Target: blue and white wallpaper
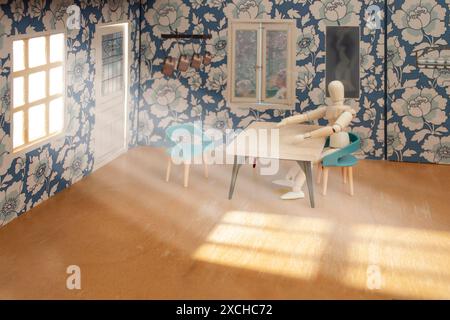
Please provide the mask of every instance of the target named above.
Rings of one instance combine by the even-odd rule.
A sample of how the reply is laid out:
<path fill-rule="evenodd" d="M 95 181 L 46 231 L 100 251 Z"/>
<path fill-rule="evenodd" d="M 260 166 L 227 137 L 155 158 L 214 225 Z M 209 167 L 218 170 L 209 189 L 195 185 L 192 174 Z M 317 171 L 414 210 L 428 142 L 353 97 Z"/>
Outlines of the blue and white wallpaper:
<path fill-rule="evenodd" d="M 131 21 L 132 34 L 131 39 L 133 65 L 130 71 L 130 94 L 131 98 L 129 120 L 131 131 L 129 144 L 136 144 L 137 110 L 139 86 L 139 22 L 140 6 L 138 1 L 92 0 L 71 1 L 37 0 L 26 1 L 10 0 L 0 0 L 0 101 L 1 105 L 0 128 L 0 227 L 51 196 L 76 182 L 91 172 L 93 167 L 93 130 L 95 123 L 95 96 L 94 87 L 95 65 L 95 51 L 92 45 L 96 24 L 102 22 Z M 55 141 L 19 156 L 12 155 L 11 118 L 10 105 L 11 101 L 9 76 L 11 71 L 11 45 L 9 36 L 52 30 L 64 30 L 67 17 L 66 8 L 75 3 L 82 9 L 81 30 L 67 31 L 67 53 L 66 74 L 67 80 L 66 107 L 68 115 L 68 122 L 65 136 Z"/>
<path fill-rule="evenodd" d="M 160 145 L 163 140 L 165 129 L 173 123 L 197 120 L 203 120 L 205 126 L 212 126 L 220 129 L 245 127 L 253 121 L 277 121 L 293 112 L 269 111 L 262 112 L 254 109 L 238 110 L 229 108 L 224 98 L 224 93 L 226 86 L 227 18 L 256 19 L 265 18 L 296 19 L 298 32 L 296 44 L 297 50 L 296 68 L 298 72 L 296 113 L 325 104 L 325 27 L 331 25 L 356 25 L 361 27 L 361 96 L 359 100 L 347 100 L 359 113 L 351 129 L 360 135 L 363 142 L 360 156 L 377 159 L 384 158 L 384 33 L 383 29 L 371 30 L 366 26 L 365 15 L 366 9 L 373 5 L 378 5 L 384 12 L 384 0 L 325 0 L 321 1 L 301 0 L 290 1 L 284 0 L 230 0 L 226 1 L 212 0 L 158 0 L 143 2 L 141 50 L 141 81 L 143 98 L 139 108 L 139 144 L 148 145 Z M 204 52 L 211 51 L 214 56 L 212 64 L 199 72 L 191 70 L 184 72 L 178 72 L 171 78 L 164 77 L 161 72 L 163 60 L 167 55 L 178 57 L 182 53 Z M 212 39 L 205 43 L 195 40 L 180 40 L 180 48 L 175 41 L 162 39 L 161 34 L 170 32 L 170 29 L 180 32 L 212 34 Z"/>
<path fill-rule="evenodd" d="M 92 43 L 97 23 L 130 20 L 132 34 L 131 41 L 133 66 L 130 71 L 129 145 L 159 146 L 163 144 L 165 129 L 173 123 L 200 120 L 207 126 L 221 129 L 246 127 L 253 121 L 277 121 L 289 115 L 318 107 L 326 103 L 325 90 L 325 29 L 327 25 L 360 26 L 361 30 L 361 98 L 346 101 L 357 110 L 357 117 L 352 124 L 352 130 L 362 137 L 362 148 L 359 156 L 364 158 L 419 162 L 450 163 L 449 111 L 450 73 L 445 70 L 418 70 L 415 65 L 414 50 L 436 45 L 447 45 L 450 38 L 449 23 L 449 0 L 387 0 L 388 11 L 384 12 L 385 0 L 160 0 L 153 1 L 93 0 L 32 0 L 28 1 L 0 0 L 0 227 L 44 200 L 74 183 L 91 172 L 93 167 L 93 129 L 95 125 L 95 52 Z M 67 46 L 67 109 L 69 120 L 66 136 L 18 157 L 11 154 L 10 69 L 10 36 L 56 29 L 65 30 L 66 7 L 76 3 L 82 10 L 82 29 L 77 31 L 68 31 Z M 296 19 L 297 29 L 296 37 L 297 101 L 294 111 L 267 111 L 230 109 L 224 98 L 227 81 L 227 18 L 256 19 L 263 18 Z M 212 64 L 198 71 L 176 72 L 170 79 L 161 74 L 164 57 L 205 51 L 213 52 Z M 160 35 L 171 31 L 212 34 L 212 39 L 204 43 L 198 40 L 180 40 L 179 45 L 173 40 L 163 40 Z M 368 28 L 366 10 L 374 5 L 380 6 L 382 19 L 387 16 L 388 30 Z M 387 75 L 388 98 L 385 102 L 385 52 L 384 44 L 385 30 L 388 36 Z"/>
<path fill-rule="evenodd" d="M 450 0 L 389 0 L 388 56 L 388 100 L 387 135 L 388 159 L 397 161 L 426 162 L 444 164 L 450 164 L 450 138 L 449 134 L 450 124 L 450 104 L 448 98 L 450 94 L 450 69 L 418 69 L 416 65 L 415 50 L 441 45 L 447 45 L 450 40 L 449 17 Z M 441 51 L 441 58 L 450 58 L 450 50 Z M 439 53 L 435 52 L 426 55 L 431 58 L 439 58 Z"/>

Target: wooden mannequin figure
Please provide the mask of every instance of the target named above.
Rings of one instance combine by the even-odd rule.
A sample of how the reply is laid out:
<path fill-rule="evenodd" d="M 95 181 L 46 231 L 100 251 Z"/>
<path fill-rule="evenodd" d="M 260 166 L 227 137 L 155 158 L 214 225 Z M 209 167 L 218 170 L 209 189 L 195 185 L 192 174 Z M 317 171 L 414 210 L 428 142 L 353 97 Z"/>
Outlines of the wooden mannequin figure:
<path fill-rule="evenodd" d="M 300 134 L 292 138 L 294 143 L 299 143 L 306 139 L 322 137 L 330 137 L 330 147 L 323 151 L 321 158 L 328 155 L 350 144 L 348 133 L 344 131 L 349 125 L 353 119 L 356 113 L 350 106 L 344 104 L 344 85 L 339 81 L 332 81 L 328 87 L 331 99 L 333 103 L 331 106 L 324 106 L 308 112 L 283 119 L 277 126 L 280 127 L 302 123 L 317 120 L 323 118 L 328 121 L 328 125 L 319 129 L 304 134 Z M 284 180 L 276 180 L 273 183 L 287 187 L 292 187 L 292 191 L 280 196 L 284 200 L 290 200 L 304 198 L 304 194 L 302 188 L 306 178 L 305 174 L 299 166 L 295 165 L 288 172 Z"/>

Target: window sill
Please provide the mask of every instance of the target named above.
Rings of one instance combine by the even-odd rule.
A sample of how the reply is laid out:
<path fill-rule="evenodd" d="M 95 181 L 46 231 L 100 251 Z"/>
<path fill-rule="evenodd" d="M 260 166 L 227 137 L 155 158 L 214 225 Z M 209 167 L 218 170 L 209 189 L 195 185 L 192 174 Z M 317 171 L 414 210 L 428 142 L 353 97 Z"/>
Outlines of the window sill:
<path fill-rule="evenodd" d="M 62 131 L 61 132 L 55 133 L 49 136 L 39 139 L 35 141 L 31 144 L 23 146 L 16 148 L 11 152 L 11 156 L 14 157 L 20 157 L 34 150 L 38 149 L 47 144 L 50 144 L 55 141 L 64 137 L 66 132 Z"/>
<path fill-rule="evenodd" d="M 240 110 L 254 109 L 263 111 L 270 110 L 294 110 L 295 108 L 295 104 L 283 104 L 263 103 L 229 103 L 230 108 L 233 109 L 242 109 Z"/>

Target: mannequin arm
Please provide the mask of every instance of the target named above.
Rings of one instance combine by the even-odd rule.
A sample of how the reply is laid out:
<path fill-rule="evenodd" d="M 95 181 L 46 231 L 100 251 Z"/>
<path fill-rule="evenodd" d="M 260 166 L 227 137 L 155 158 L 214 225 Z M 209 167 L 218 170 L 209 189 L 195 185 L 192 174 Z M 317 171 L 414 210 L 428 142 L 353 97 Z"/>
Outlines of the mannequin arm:
<path fill-rule="evenodd" d="M 338 126 L 340 127 L 340 130 L 335 132 L 338 132 L 348 127 L 353 119 L 354 115 L 355 114 L 350 111 L 345 111 L 339 116 L 335 123 L 333 127 L 337 125 Z"/>
<path fill-rule="evenodd" d="M 294 141 L 299 142 L 305 139 L 312 138 L 326 137 L 330 136 L 334 133 L 340 132 L 344 129 L 348 127 L 351 122 L 353 118 L 353 114 L 349 111 L 345 111 L 340 115 L 336 121 L 332 126 L 328 126 L 312 131 L 308 133 L 295 136 Z"/>
<path fill-rule="evenodd" d="M 280 127 L 285 126 L 291 124 L 298 124 L 319 119 L 324 117 L 326 112 L 326 107 L 320 107 L 316 109 L 302 114 L 289 117 L 284 119 L 279 123 L 278 122 L 277 127 Z"/>

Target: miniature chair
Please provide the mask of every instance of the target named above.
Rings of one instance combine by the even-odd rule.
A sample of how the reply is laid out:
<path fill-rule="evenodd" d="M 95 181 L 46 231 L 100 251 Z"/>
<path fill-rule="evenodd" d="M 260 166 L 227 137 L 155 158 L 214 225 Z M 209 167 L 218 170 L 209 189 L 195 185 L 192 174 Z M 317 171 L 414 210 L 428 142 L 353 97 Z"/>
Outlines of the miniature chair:
<path fill-rule="evenodd" d="M 318 163 L 318 174 L 317 181 L 319 184 L 321 179 L 321 175 L 320 168 L 323 172 L 323 181 L 322 192 L 325 196 L 327 192 L 328 177 L 329 167 L 341 167 L 342 174 L 345 185 L 348 177 L 350 195 L 353 196 L 354 194 L 353 175 L 353 166 L 357 165 L 358 159 L 351 153 L 358 151 L 360 148 L 360 144 L 361 144 L 359 136 L 349 131 L 350 144 L 347 146 L 331 154 L 324 157 L 321 162 Z M 329 139 L 328 137 L 325 147 L 329 147 Z"/>
<path fill-rule="evenodd" d="M 213 141 L 204 135 L 201 128 L 191 123 L 185 124 L 177 124 L 170 127 L 166 130 L 167 147 L 166 152 L 169 156 L 166 174 L 166 181 L 168 182 L 170 177 L 172 162 L 172 157 L 175 153 L 179 157 L 178 160 L 184 164 L 184 187 L 188 187 L 189 173 L 190 165 L 195 157 L 201 156 L 204 164 L 204 172 L 206 179 L 208 176 L 208 171 L 207 164 L 203 156 L 204 152 L 211 147 L 213 147 Z M 182 139 L 187 136 L 189 136 L 189 141 L 183 142 Z M 187 150 L 189 152 L 183 152 Z"/>

